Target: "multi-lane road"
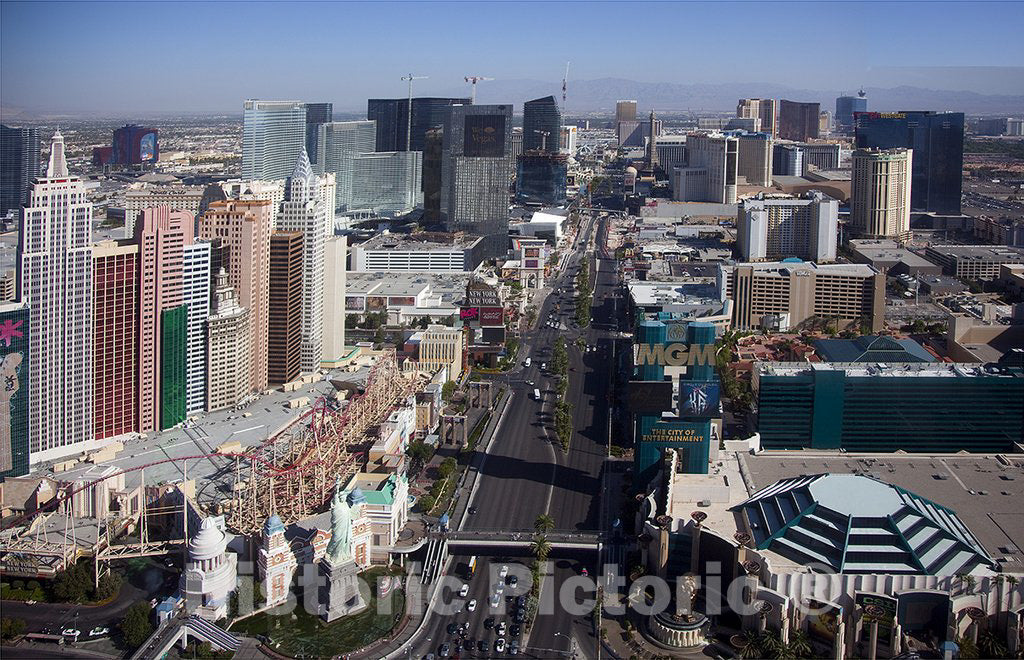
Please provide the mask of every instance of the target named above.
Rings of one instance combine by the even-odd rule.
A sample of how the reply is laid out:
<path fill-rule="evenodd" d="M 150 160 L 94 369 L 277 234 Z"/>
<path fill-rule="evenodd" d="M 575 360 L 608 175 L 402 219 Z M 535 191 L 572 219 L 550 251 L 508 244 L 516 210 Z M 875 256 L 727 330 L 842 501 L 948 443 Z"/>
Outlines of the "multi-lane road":
<path fill-rule="evenodd" d="M 519 367 L 502 378 L 513 392 L 503 422 L 480 467 L 476 488 L 469 495 L 472 512 L 460 524 L 466 530 L 523 530 L 526 536 L 541 513 L 553 517 L 556 532 L 607 530 L 619 507 L 618 494 L 604 488 L 611 411 L 610 388 L 615 372 L 614 340 L 619 316 L 623 313 L 615 262 L 591 251 L 603 221 L 593 216 L 584 220 L 575 249 L 561 273 L 549 284 L 551 291 L 539 309 L 537 328 L 522 335 Z M 477 612 L 433 613 L 404 655 L 437 654 L 440 645 L 447 642 L 453 654 L 455 637 L 447 632 L 449 624 L 469 622 L 468 639 L 489 639 L 490 652 L 461 650 L 460 657 L 494 657 L 495 633 L 482 625 L 489 615 L 488 600 L 495 590 L 493 576 L 502 565 L 529 565 L 530 557 L 478 557 L 478 571 L 469 582 L 470 595 L 463 599 L 442 586 L 437 601 L 461 603 L 476 598 Z M 586 658 L 596 655 L 596 640 L 588 613 L 571 614 L 558 607 L 538 615 L 528 639 L 520 640 L 523 655 L 530 657 L 560 657 L 574 645 Z M 567 399 L 573 406 L 574 431 L 568 453 L 562 450 L 555 437 L 553 411 L 557 396 L 554 375 L 540 366 L 550 366 L 554 342 L 560 336 L 565 339 L 569 355 Z M 596 556 L 551 559 L 552 574 L 544 584 L 544 593 L 556 603 L 564 581 L 587 568 L 591 576 L 596 575 Z M 579 268 L 589 268 L 594 291 L 592 310 L 593 322 L 587 329 L 575 326 L 574 281 Z M 469 558 L 456 557 L 451 561 L 452 573 Z M 580 592 L 577 600 L 594 596 Z M 577 337 L 583 337 L 583 348 L 577 345 Z M 535 398 L 534 389 L 541 391 L 540 401 Z"/>

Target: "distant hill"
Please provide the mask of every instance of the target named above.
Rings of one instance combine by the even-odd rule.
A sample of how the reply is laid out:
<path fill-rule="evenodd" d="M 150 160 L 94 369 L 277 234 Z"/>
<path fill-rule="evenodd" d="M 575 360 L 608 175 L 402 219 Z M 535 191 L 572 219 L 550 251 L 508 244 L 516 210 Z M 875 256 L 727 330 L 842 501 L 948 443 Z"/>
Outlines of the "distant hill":
<path fill-rule="evenodd" d="M 856 90 L 819 90 L 801 89 L 770 83 L 732 83 L 702 84 L 649 83 L 617 78 L 604 78 L 593 80 L 570 80 L 568 87 L 568 112 L 612 112 L 618 99 L 637 99 L 640 110 L 673 111 L 733 111 L 739 98 L 750 97 L 783 98 L 796 101 L 819 102 L 824 110 L 834 111 L 836 97 Z M 889 111 L 918 109 L 958 111 L 973 114 L 1021 114 L 1024 109 L 1024 96 L 978 94 L 974 92 L 924 89 L 919 87 L 902 86 L 891 88 L 866 88 L 870 110 Z M 523 101 L 551 94 L 561 99 L 561 81 L 552 82 L 524 79 L 488 81 L 477 86 L 477 103 L 513 103 L 519 113 Z M 453 88 L 437 95 L 459 95 L 467 93 L 465 88 Z"/>

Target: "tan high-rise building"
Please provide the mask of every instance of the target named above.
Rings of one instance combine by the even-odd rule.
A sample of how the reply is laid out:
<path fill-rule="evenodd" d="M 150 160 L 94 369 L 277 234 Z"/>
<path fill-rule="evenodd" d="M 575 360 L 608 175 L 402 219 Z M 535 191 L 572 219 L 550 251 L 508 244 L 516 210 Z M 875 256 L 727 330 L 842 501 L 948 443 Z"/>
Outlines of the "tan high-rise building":
<path fill-rule="evenodd" d="M 461 377 L 464 354 L 464 334 L 461 328 L 451 328 L 441 325 L 430 325 L 421 334 L 419 346 L 418 362 L 420 369 L 433 373 L 443 367 L 447 368 L 447 380 L 456 381 Z"/>
<path fill-rule="evenodd" d="M 632 121 L 636 120 L 637 114 L 637 100 L 619 100 L 616 104 L 616 123 L 623 121 Z"/>
<path fill-rule="evenodd" d="M 227 271 L 222 269 L 218 275 L 208 325 L 207 409 L 213 411 L 235 406 L 251 392 L 249 371 L 238 366 L 250 363 L 250 331 L 248 310 L 239 306 L 234 290 L 230 285 Z"/>
<path fill-rule="evenodd" d="M 266 200 L 226 200 L 212 203 L 200 222 L 200 237 L 210 240 L 220 239 L 224 254 L 223 259 L 228 276 L 228 282 L 236 292 L 239 305 L 248 309 L 250 340 L 249 353 L 251 391 L 264 390 L 268 383 L 268 362 L 270 240 L 273 203 Z"/>
<path fill-rule="evenodd" d="M 737 179 L 743 178 L 747 185 L 766 187 L 771 186 L 773 147 L 774 141 L 765 133 L 750 133 L 738 135 L 737 172 Z"/>
<path fill-rule="evenodd" d="M 841 264 L 819 265 L 809 262 L 771 262 L 767 263 L 740 263 L 733 266 L 720 266 L 719 279 L 720 295 L 733 301 L 732 328 L 743 330 L 764 327 L 779 331 L 787 331 L 813 319 L 842 328 L 849 326 L 870 328 L 870 332 L 880 332 L 884 323 L 885 291 L 885 273 L 865 264 Z"/>
<path fill-rule="evenodd" d="M 905 241 L 910 235 L 910 211 L 913 149 L 894 148 L 885 150 L 873 149 L 858 149 L 853 153 L 852 164 L 851 221 L 854 230 L 858 235 L 869 238 L 892 238 Z"/>
<path fill-rule="evenodd" d="M 739 118 L 755 118 L 760 119 L 761 127 L 761 131 L 770 134 L 774 140 L 777 136 L 777 127 L 778 101 L 774 99 L 740 99 L 737 106 L 736 116 Z"/>

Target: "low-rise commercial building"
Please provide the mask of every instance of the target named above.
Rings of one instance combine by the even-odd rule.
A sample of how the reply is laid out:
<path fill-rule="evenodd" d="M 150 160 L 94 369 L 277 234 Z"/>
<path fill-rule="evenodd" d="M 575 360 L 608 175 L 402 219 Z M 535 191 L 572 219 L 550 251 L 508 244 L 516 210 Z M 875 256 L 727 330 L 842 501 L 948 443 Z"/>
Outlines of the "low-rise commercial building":
<path fill-rule="evenodd" d="M 428 232 L 410 235 L 390 234 L 380 234 L 361 244 L 351 246 L 351 270 L 357 272 L 471 272 L 482 260 L 482 237 Z"/>
<path fill-rule="evenodd" d="M 860 264 L 834 264 L 820 265 L 794 259 L 779 262 L 747 263 L 719 266 L 718 282 L 720 297 L 733 300 L 733 329 L 767 328 L 778 331 L 785 331 L 811 319 L 815 319 L 842 327 L 856 325 L 877 333 L 884 326 L 885 274 L 869 266 Z"/>
<path fill-rule="evenodd" d="M 464 297 L 466 285 L 470 277 L 469 273 L 457 273 L 431 274 L 416 272 L 378 272 L 364 273 L 348 272 L 344 297 L 346 314 L 387 313 L 388 322 L 401 324 L 415 318 L 427 317 L 438 321 L 448 319 L 459 313 L 459 303 Z"/>
<path fill-rule="evenodd" d="M 995 246 L 953 245 L 934 245 L 926 248 L 925 257 L 942 267 L 945 274 L 964 279 L 989 281 L 998 278 L 1000 266 L 1006 264 L 1017 264 L 1024 263 L 1024 248 Z"/>
<path fill-rule="evenodd" d="M 851 239 L 848 243 L 854 261 L 870 265 L 878 270 L 885 270 L 889 276 L 906 274 L 911 276 L 938 275 L 942 272 L 941 267 L 906 248 L 900 247 L 896 241 L 884 239 Z"/>

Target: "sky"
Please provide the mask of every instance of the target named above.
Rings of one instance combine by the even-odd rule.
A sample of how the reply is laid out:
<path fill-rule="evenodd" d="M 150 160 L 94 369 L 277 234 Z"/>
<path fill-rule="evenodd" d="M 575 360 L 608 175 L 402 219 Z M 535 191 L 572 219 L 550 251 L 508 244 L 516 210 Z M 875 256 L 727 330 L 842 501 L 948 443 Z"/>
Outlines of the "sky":
<path fill-rule="evenodd" d="M 816 0 L 808 2 L 421 2 L 23 2 L 0 0 L 0 107 L 46 112 L 94 113 L 240 111 L 244 98 L 334 101 L 336 110 L 365 108 L 366 97 L 406 95 L 405 73 L 430 76 L 415 83 L 416 95 L 466 92 L 463 76 L 560 81 L 570 61 L 569 80 L 614 77 L 664 83 L 766 82 L 806 89 L 854 89 L 859 86 L 915 86 L 993 94 L 1024 94 L 1024 69 L 985 72 L 971 67 L 1024 66 L 1024 2 L 869 2 Z"/>

